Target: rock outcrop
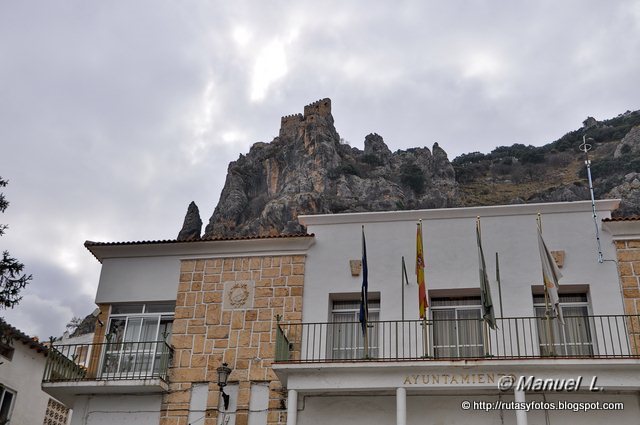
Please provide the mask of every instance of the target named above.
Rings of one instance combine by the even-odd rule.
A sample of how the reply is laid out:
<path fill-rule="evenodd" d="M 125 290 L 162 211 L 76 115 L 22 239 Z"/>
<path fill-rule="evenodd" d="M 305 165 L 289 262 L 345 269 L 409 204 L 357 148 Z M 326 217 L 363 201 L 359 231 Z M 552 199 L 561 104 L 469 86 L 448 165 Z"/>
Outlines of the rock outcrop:
<path fill-rule="evenodd" d="M 619 158 L 625 155 L 634 154 L 640 154 L 640 125 L 632 128 L 625 136 L 617 147 L 614 153 L 614 158 Z"/>
<path fill-rule="evenodd" d="M 305 231 L 297 221 L 297 215 L 304 214 L 331 213 L 450 207 L 455 206 L 456 186 L 454 170 L 445 153 L 436 143 L 431 151 L 427 147 L 391 152 L 380 135 L 374 134 L 366 135 L 364 152 L 343 143 L 334 126 L 330 99 L 323 99 L 304 107 L 304 113 L 282 117 L 279 135 L 270 143 L 255 143 L 248 153 L 229 165 L 226 181 L 218 204 L 206 228 L 204 237 L 281 234 L 290 234 Z"/>
<path fill-rule="evenodd" d="M 305 231 L 297 221 L 299 214 L 337 213 L 542 202 L 590 200 L 583 155 L 578 148 L 584 137 L 589 138 L 593 149 L 589 152 L 596 198 L 622 198 L 620 209 L 613 214 L 640 214 L 640 111 L 628 111 L 615 118 L 599 121 L 592 117 L 586 118 L 581 129 L 570 132 L 553 142 L 539 147 L 516 144 L 498 147 L 488 154 L 474 152 L 462 155 L 450 162 L 445 151 L 435 142 L 431 150 L 423 147 L 392 152 L 378 133 L 365 136 L 363 151 L 342 142 L 334 126 L 330 99 L 323 99 L 304 107 L 304 113 L 282 117 L 279 135 L 270 143 L 255 143 L 247 154 L 229 164 L 226 180 L 219 202 L 206 227 L 203 238 L 287 234 L 292 234 Z M 202 225 L 197 206 L 191 202 L 178 240 L 199 240 Z"/>
<path fill-rule="evenodd" d="M 192 201 L 189 205 L 185 217 L 182 228 L 178 235 L 177 240 L 181 241 L 188 240 L 195 240 L 200 239 L 201 232 L 203 223 L 200 217 L 199 210 L 196 204 Z"/>
<path fill-rule="evenodd" d="M 608 197 L 622 199 L 621 205 L 614 215 L 616 216 L 637 215 L 640 213 L 640 173 L 636 172 L 625 174 L 623 182 L 615 187 L 608 193 Z"/>

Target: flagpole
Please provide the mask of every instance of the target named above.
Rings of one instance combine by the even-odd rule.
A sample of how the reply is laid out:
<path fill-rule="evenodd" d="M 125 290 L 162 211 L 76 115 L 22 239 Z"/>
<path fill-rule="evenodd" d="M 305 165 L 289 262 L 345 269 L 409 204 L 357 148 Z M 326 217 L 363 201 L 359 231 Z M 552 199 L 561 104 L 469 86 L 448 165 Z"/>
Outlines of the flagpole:
<path fill-rule="evenodd" d="M 422 325 L 423 329 L 423 334 L 424 356 L 429 358 L 429 332 L 427 323 L 428 311 L 429 308 L 427 304 L 425 307 L 425 313 L 422 319 L 423 319 Z M 420 218 L 419 223 L 421 240 L 420 241 L 423 246 L 422 221 Z M 424 257 L 424 248 L 425 247 L 421 246 L 423 259 Z M 423 278 L 424 276 L 424 267 L 423 269 Z"/>
<path fill-rule="evenodd" d="M 495 253 L 496 261 L 496 277 L 498 288 L 499 293 L 500 313 L 500 317 L 502 320 L 504 316 L 503 313 L 503 306 L 501 290 L 500 270 L 499 267 L 499 257 L 498 252 Z"/>
<path fill-rule="evenodd" d="M 476 223 L 476 236 L 478 247 L 478 252 L 479 274 L 481 297 L 481 307 L 483 326 L 483 345 L 485 357 L 490 357 L 491 355 L 489 328 L 496 330 L 497 328 L 493 304 L 489 279 L 487 275 L 486 265 L 481 240 L 481 227 L 480 216 L 477 216 Z"/>
<path fill-rule="evenodd" d="M 545 305 L 545 312 L 547 344 L 547 348 L 552 356 L 555 356 L 555 347 L 553 343 L 553 333 L 551 325 L 551 311 L 550 307 L 548 289 L 543 276 L 543 282 Z M 542 228 L 541 215 L 538 211 L 537 216 L 537 222 L 538 228 L 540 233 L 542 233 Z"/>
<path fill-rule="evenodd" d="M 365 270 L 365 266 L 368 269 L 368 265 L 363 263 L 363 287 L 362 294 L 364 310 L 363 315 L 364 356 L 365 360 L 369 358 L 368 335 L 368 277 L 364 275 L 369 273 Z M 363 262 L 366 262 L 366 247 L 364 233 L 364 225 L 362 225 L 362 244 Z M 365 279 L 367 280 L 366 284 L 367 288 L 365 288 Z"/>
<path fill-rule="evenodd" d="M 401 287 L 402 301 L 402 305 L 401 312 L 402 310 L 401 320 L 404 321 L 405 319 L 405 296 L 404 292 L 405 278 L 406 273 L 405 260 L 403 255 L 402 257 L 401 272 Z"/>
<path fill-rule="evenodd" d="M 427 318 L 429 313 L 429 307 L 426 295 L 426 285 L 424 275 L 424 254 L 422 228 L 422 220 L 420 219 L 417 224 L 416 255 L 416 273 L 418 282 L 419 296 L 419 311 L 422 321 L 423 352 L 425 358 L 430 357 L 429 340 L 430 339 Z M 421 294 L 421 285 L 424 292 L 424 294 Z"/>
<path fill-rule="evenodd" d="M 483 341 L 484 351 L 485 357 L 489 357 L 490 354 L 488 345 L 488 334 L 489 332 L 487 320 L 484 319 L 484 305 L 482 310 L 483 314 L 483 320 L 482 318 L 484 331 L 483 334 Z M 476 223 L 478 235 L 479 235 L 481 239 L 481 235 L 480 216 L 477 216 L 477 220 Z"/>

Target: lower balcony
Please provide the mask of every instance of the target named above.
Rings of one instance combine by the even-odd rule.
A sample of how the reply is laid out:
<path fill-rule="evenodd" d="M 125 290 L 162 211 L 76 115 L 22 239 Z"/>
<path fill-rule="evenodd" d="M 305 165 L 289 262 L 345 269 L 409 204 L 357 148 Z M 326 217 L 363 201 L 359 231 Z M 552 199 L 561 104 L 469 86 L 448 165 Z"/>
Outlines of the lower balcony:
<path fill-rule="evenodd" d="M 278 323 L 276 350 L 276 363 L 285 364 L 304 363 L 430 361 L 542 359 L 640 359 L 640 315 L 582 315 L 564 317 L 564 323 L 553 317 L 524 317 L 496 318 L 496 329 L 491 329 L 481 318 L 398 321 L 369 321 L 365 327 L 359 322 L 294 323 Z"/>
<path fill-rule="evenodd" d="M 167 371 L 173 355 L 173 348 L 165 341 L 150 341 L 148 342 L 112 342 L 93 344 L 54 345 L 48 353 L 42 385 L 43 390 L 68 405 L 73 405 L 74 396 L 88 394 L 160 393 L 167 390 Z"/>

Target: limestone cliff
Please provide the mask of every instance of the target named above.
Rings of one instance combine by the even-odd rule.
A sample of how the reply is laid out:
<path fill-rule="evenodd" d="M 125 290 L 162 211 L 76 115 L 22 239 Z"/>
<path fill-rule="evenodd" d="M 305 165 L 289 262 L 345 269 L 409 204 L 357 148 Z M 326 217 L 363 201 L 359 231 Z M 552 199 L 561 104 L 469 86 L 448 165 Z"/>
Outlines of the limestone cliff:
<path fill-rule="evenodd" d="M 592 117 L 587 118 L 579 130 L 571 131 L 555 141 L 539 147 L 518 144 L 498 147 L 488 154 L 476 152 L 461 155 L 450 162 L 445 152 L 435 143 L 431 150 L 425 147 L 391 152 L 380 135 L 370 134 L 364 139 L 364 152 L 342 142 L 334 126 L 330 99 L 324 99 L 306 106 L 303 113 L 283 117 L 278 137 L 270 143 L 255 143 L 248 154 L 229 164 L 225 185 L 218 204 L 206 227 L 204 237 L 229 237 L 253 235 L 288 234 L 304 231 L 297 221 L 298 214 L 336 213 L 523 203 L 590 200 L 583 154 L 578 149 L 585 136 L 591 146 L 590 156 L 596 198 L 622 198 L 621 208 L 614 214 L 640 214 L 640 111 L 628 111 L 615 118 L 599 121 Z M 191 203 L 178 239 L 189 240 L 199 238 L 202 223 L 196 205 Z"/>
<path fill-rule="evenodd" d="M 307 214 L 450 207 L 454 205 L 456 190 L 454 170 L 445 153 L 436 143 L 431 151 L 425 147 L 392 153 L 378 134 L 366 135 L 364 152 L 343 143 L 334 126 L 330 99 L 323 99 L 304 107 L 304 113 L 282 117 L 279 135 L 270 143 L 255 143 L 248 153 L 229 165 L 225 184 L 218 204 L 206 228 L 204 237 L 279 234 L 297 233 L 303 230 L 296 220 L 299 214 Z"/>

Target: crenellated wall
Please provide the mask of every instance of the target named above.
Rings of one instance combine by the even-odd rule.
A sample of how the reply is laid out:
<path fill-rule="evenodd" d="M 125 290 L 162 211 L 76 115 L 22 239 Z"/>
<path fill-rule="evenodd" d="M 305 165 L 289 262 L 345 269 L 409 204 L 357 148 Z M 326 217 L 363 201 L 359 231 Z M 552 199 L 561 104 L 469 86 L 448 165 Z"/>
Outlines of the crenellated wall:
<path fill-rule="evenodd" d="M 328 98 L 324 98 L 309 104 L 304 107 L 304 117 L 306 118 L 312 115 L 331 115 L 331 100 Z"/>
<path fill-rule="evenodd" d="M 300 124 L 308 121 L 313 123 L 318 116 L 326 117 L 331 116 L 331 100 L 328 98 L 324 98 L 309 104 L 304 107 L 304 114 L 294 114 L 281 117 L 281 124 L 279 136 L 282 137 L 293 132 Z"/>
<path fill-rule="evenodd" d="M 280 131 L 279 133 L 280 137 L 296 128 L 304 119 L 302 114 L 298 113 L 281 117 L 281 122 Z"/>

